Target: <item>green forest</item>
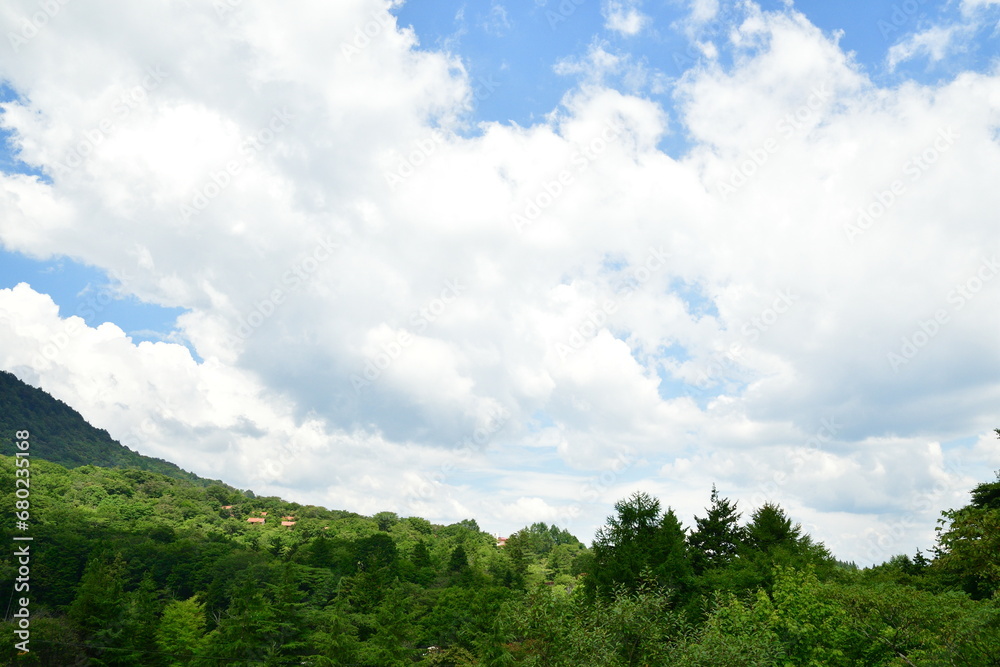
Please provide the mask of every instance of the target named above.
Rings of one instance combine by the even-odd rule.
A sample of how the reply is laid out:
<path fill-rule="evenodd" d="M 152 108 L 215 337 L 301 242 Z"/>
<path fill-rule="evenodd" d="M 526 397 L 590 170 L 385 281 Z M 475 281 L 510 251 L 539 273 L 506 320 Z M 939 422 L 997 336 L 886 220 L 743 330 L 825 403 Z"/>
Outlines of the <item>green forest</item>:
<path fill-rule="evenodd" d="M 775 503 L 744 513 L 738 501 L 706 488 L 706 509 L 687 527 L 662 500 L 641 492 L 619 500 L 589 547 L 562 528 L 537 522 L 499 542 L 470 518 L 447 526 L 383 511 L 371 517 L 260 496 L 170 468 L 165 472 L 130 466 L 63 465 L 32 455 L 0 457 L 5 548 L 0 578 L 9 598 L 0 636 L 0 665 L 171 667 L 183 665 L 442 666 L 579 666 L 1000 665 L 1000 476 L 973 487 L 968 506 L 943 510 L 936 543 L 912 555 L 896 555 L 880 565 L 863 569 L 838 560 Z M 18 574 L 16 508 L 18 479 L 30 478 L 30 591 L 14 592 Z M 49 452 L 72 446 L 81 417 L 38 408 L 51 398 L 28 393 L 17 410 L 32 409 L 32 442 L 56 419 L 63 429 Z M 17 599 L 30 598 L 30 644 L 27 653 L 18 649 Z M 4 434 L 4 451 L 15 452 L 13 431 Z"/>
<path fill-rule="evenodd" d="M 764 505 L 742 520 L 736 503 L 713 493 L 703 517 L 687 528 L 655 498 L 640 492 L 620 501 L 589 549 L 565 531 L 539 522 L 522 529 L 500 546 L 471 519 L 446 526 L 385 512 L 369 517 L 253 495 L 219 484 L 203 486 L 148 471 L 84 466 L 72 469 L 32 458 L 31 652 L 19 656 L 9 611 L 0 646 L 3 664 L 34 665 L 530 665 L 1000 665 L 1000 480 L 975 487 L 970 505 L 947 513 L 933 557 L 899 555 L 876 567 L 861 569 L 839 562 L 807 535 L 776 505 Z M 0 457 L 3 502 L 14 507 L 15 459 Z M 1 570 L 4 589 L 12 591 L 17 565 L 8 554 Z M 14 530 L 12 513 L 4 513 L 3 528 L 9 536 Z"/>

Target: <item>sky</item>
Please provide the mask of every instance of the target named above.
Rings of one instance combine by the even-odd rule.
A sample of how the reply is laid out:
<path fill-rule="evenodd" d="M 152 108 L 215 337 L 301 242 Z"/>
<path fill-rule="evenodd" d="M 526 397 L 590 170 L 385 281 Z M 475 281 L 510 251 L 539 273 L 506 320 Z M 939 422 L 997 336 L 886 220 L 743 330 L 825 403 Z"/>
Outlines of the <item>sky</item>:
<path fill-rule="evenodd" d="M 932 547 L 939 512 L 968 503 L 968 491 L 999 469 L 1000 344 L 1000 187 L 999 0 L 825 2 L 692 0 L 344 0 L 280 5 L 247 0 L 7 1 L 0 8 L 0 368 L 50 392 L 131 448 L 256 493 L 369 514 L 385 510 L 446 524 L 473 517 L 485 531 L 505 535 L 536 521 L 560 525 L 588 542 L 621 498 L 646 490 L 691 526 L 708 504 L 713 484 L 747 516 L 765 502 L 777 503 L 838 558 L 867 565 Z"/>

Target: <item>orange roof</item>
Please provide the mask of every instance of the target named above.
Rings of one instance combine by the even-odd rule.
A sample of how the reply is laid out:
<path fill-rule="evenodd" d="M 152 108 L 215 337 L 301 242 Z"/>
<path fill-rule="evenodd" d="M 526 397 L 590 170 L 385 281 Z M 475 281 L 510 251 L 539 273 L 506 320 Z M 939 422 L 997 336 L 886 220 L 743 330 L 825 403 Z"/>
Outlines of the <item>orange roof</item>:
<path fill-rule="evenodd" d="M 285 520 L 293 520 L 296 518 L 293 516 L 285 516 L 281 518 Z"/>
<path fill-rule="evenodd" d="M 296 523 L 296 521 L 282 521 L 281 524 L 283 526 L 294 526 Z"/>
<path fill-rule="evenodd" d="M 247 519 L 247 522 L 254 523 L 258 523 L 262 524 L 265 523 L 265 519 L 263 518 L 252 517 Z"/>

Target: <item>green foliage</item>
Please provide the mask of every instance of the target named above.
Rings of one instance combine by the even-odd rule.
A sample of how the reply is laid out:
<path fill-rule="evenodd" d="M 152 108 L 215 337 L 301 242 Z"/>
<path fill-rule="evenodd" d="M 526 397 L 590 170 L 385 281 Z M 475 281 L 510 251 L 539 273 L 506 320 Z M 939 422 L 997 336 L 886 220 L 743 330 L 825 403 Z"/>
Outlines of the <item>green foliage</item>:
<path fill-rule="evenodd" d="M 657 587 L 644 584 L 632 593 L 620 587 L 607 599 L 598 599 L 591 602 L 581 595 L 566 596 L 541 585 L 521 599 L 505 604 L 497 619 L 497 633 L 491 637 L 484 651 L 487 665 L 512 664 L 535 665 L 549 667 L 575 666 L 611 667 L 662 664 L 671 644 L 688 629 L 682 617 L 671 609 L 671 604 L 666 594 Z"/>
<path fill-rule="evenodd" d="M 802 533 L 801 526 L 792 522 L 791 518 L 776 504 L 766 503 L 752 513 L 751 520 L 742 530 L 744 537 L 738 551 L 738 558 L 731 563 L 732 570 L 737 574 L 737 579 L 743 588 L 755 588 L 762 586 L 769 590 L 773 583 L 773 575 L 777 567 L 792 567 L 798 569 L 811 569 L 819 573 L 829 574 L 834 567 L 834 561 L 826 549 L 821 544 L 815 544 L 809 536 Z"/>
<path fill-rule="evenodd" d="M 661 586 L 673 589 L 685 589 L 689 584 L 693 573 L 682 527 L 671 509 L 661 514 L 659 501 L 645 493 L 637 492 L 625 500 L 619 501 L 615 506 L 617 514 L 608 518 L 607 524 L 598 531 L 593 546 L 594 564 L 585 581 L 589 595 L 610 598 L 620 586 L 627 592 L 635 592 L 644 584 L 654 581 Z"/>
<path fill-rule="evenodd" d="M 918 552 L 863 570 L 836 561 L 776 504 L 764 504 L 741 526 L 735 504 L 713 492 L 711 507 L 688 536 L 672 510 L 642 492 L 619 501 L 590 550 L 565 530 L 539 522 L 515 532 L 502 548 L 471 519 L 445 526 L 387 512 L 368 517 L 243 493 L 220 484 L 199 484 L 145 470 L 80 466 L 72 469 L 32 458 L 32 652 L 19 657 L 14 649 L 14 624 L 0 623 L 0 664 L 174 667 L 178 665 L 437 665 L 532 665 L 548 667 L 836 665 L 1000 665 L 1000 512 L 996 499 L 1000 481 L 976 486 L 969 506 L 945 512 L 933 561 Z M 0 500 L 13 503 L 14 460 L 0 455 Z M 1 585 L 12 588 L 16 567 L 8 551 L 0 565 Z M 275 519 L 289 514 L 297 517 L 295 528 L 281 527 Z M 14 530 L 12 515 L 0 515 L 5 535 Z M 248 524 L 246 518 L 268 512 L 265 524 Z"/>
<path fill-rule="evenodd" d="M 784 653 L 777 635 L 771 626 L 771 619 L 766 612 L 772 609 L 768 601 L 761 604 L 746 604 L 731 594 L 717 596 L 713 603 L 713 608 L 707 619 L 701 626 L 692 629 L 669 649 L 668 657 L 664 663 L 681 667 L 715 667 L 719 665 L 730 667 L 761 667 L 781 664 Z M 766 598 L 756 598 L 761 602 Z"/>
<path fill-rule="evenodd" d="M 978 486 L 979 495 L 974 493 L 973 503 L 963 508 L 942 512 L 943 519 L 939 522 L 936 569 L 956 582 L 976 599 L 983 599 L 993 596 L 1000 588 L 1000 509 L 991 508 L 993 489 L 983 489 L 992 484 Z"/>
<path fill-rule="evenodd" d="M 426 667 L 472 667 L 479 664 L 477 658 L 468 650 L 460 646 L 453 646 L 448 648 L 443 649 L 436 647 L 432 650 L 428 650 L 425 658 L 419 664 Z"/>
<path fill-rule="evenodd" d="M 107 432 L 92 426 L 75 410 L 41 390 L 25 383 L 9 372 L 0 371 L 0 433 L 12 433 L 31 424 L 31 456 L 54 462 L 69 468 L 89 465 L 105 467 L 133 468 L 150 471 L 203 485 L 220 484 L 216 481 L 203 479 L 164 460 L 141 455 L 113 440 Z M 11 455 L 15 452 L 11 439 L 3 438 L 0 445 L 0 454 Z"/>
<path fill-rule="evenodd" d="M 717 490 L 713 484 L 711 495 L 711 503 L 704 518 L 695 517 L 696 526 L 688 540 L 694 554 L 693 565 L 696 573 L 700 574 L 707 570 L 725 566 L 734 559 L 743 542 L 744 532 L 738 524 L 741 515 L 736 510 L 736 504 L 728 499 L 719 497 Z"/>
<path fill-rule="evenodd" d="M 156 633 L 156 641 L 158 648 L 167 658 L 169 667 L 180 667 L 191 664 L 196 656 L 200 654 L 203 648 L 206 622 L 203 602 L 198 601 L 198 595 L 182 601 L 175 600 L 168 603 L 164 609 Z"/>
<path fill-rule="evenodd" d="M 955 582 L 976 599 L 984 599 L 995 595 L 1000 588 L 1000 471 L 997 471 L 997 481 L 977 485 L 972 491 L 972 502 L 965 507 L 955 510 L 944 511 L 938 527 L 938 543 L 935 550 L 938 555 L 933 568 L 949 580 Z M 996 433 L 1000 438 L 1000 429 L 996 429 Z"/>
<path fill-rule="evenodd" d="M 376 514 L 372 517 L 375 521 L 380 531 L 388 532 L 396 525 L 399 523 L 399 518 L 394 512 L 381 512 Z"/>

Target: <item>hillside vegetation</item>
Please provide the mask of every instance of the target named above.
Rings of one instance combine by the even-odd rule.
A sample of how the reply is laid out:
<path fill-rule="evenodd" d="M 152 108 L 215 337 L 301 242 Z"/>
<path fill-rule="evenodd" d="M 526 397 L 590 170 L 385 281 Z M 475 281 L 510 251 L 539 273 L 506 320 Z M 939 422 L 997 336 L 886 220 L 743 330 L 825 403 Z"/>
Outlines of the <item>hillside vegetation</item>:
<path fill-rule="evenodd" d="M 384 511 L 371 517 L 263 497 L 216 482 L 161 473 L 138 467 L 65 466 L 43 459 L 42 452 L 66 459 L 60 432 L 79 445 L 114 455 L 105 435 L 83 440 L 76 412 L 19 389 L 21 399 L 0 395 L 32 429 L 30 457 L 0 456 L 0 507 L 16 508 L 16 481 L 30 475 L 30 521 L 19 530 L 13 510 L 0 513 L 0 527 L 9 546 L 14 535 L 32 536 L 30 591 L 14 594 L 19 568 L 13 546 L 3 551 L 0 582 L 12 601 L 30 597 L 30 653 L 17 651 L 11 604 L 0 627 L 0 665 L 171 667 L 182 665 L 449 666 L 779 666 L 1000 665 L 1000 479 L 975 486 L 968 506 L 943 512 L 938 540 L 929 554 L 897 555 L 881 565 L 863 570 L 837 560 L 776 505 L 767 503 L 744 517 L 737 503 L 711 490 L 704 514 L 687 527 L 658 499 L 641 492 L 620 500 L 589 548 L 565 530 L 537 522 L 513 534 L 501 545 L 471 518 L 448 526 Z M 3 445 L 11 447 L 14 431 L 7 431 Z M 35 447 L 47 437 L 50 448 Z"/>
<path fill-rule="evenodd" d="M 565 531 L 539 522 L 511 536 L 502 548 L 471 519 L 447 526 L 385 512 L 369 517 L 243 493 L 220 484 L 206 487 L 146 471 L 63 466 L 32 458 L 32 652 L 16 656 L 12 621 L 3 624 L 0 658 L 3 664 L 46 665 L 495 665 L 997 665 L 1000 658 L 999 537 L 982 532 L 997 525 L 999 482 L 978 486 L 971 505 L 951 513 L 936 559 L 898 557 L 866 571 L 839 564 L 778 508 L 768 504 L 741 523 L 733 503 L 715 494 L 704 518 L 689 532 L 651 496 L 639 493 L 621 501 L 589 550 Z M 0 457 L 1 502 L 14 507 L 14 458 Z M 6 554 L 0 574 L 4 590 L 13 586 L 17 566 Z M 4 513 L 1 526 L 8 537 L 15 530 L 12 513 Z"/>
<path fill-rule="evenodd" d="M 42 390 L 25 383 L 9 372 L 0 371 L 0 431 L 4 436 L 0 442 L 0 454 L 9 455 L 14 454 L 13 439 L 14 432 L 30 424 L 32 436 L 32 455 L 72 468 L 85 465 L 143 469 L 202 484 L 209 484 L 216 480 L 205 480 L 165 460 L 145 456 L 133 451 L 111 438 L 107 431 L 93 427 L 74 409 Z"/>

